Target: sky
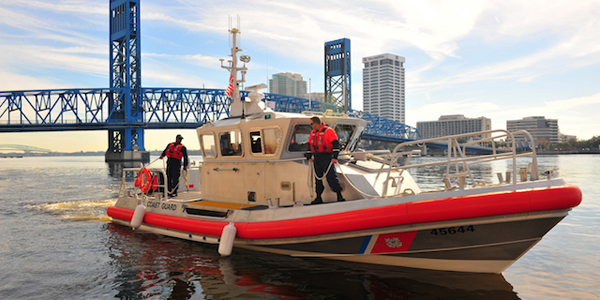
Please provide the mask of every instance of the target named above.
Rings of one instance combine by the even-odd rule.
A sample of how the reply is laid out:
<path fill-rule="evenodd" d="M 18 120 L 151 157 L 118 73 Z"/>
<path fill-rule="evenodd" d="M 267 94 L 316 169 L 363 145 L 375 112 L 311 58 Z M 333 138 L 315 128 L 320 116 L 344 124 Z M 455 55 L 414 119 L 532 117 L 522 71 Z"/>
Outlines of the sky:
<path fill-rule="evenodd" d="M 492 129 L 506 129 L 506 121 L 535 115 L 557 120 L 560 132 L 585 140 L 600 134 L 600 0 L 559 1 L 524 1 L 520 0 L 484 1 L 405 1 L 395 0 L 355 1 L 281 1 L 259 0 L 251 1 L 141 0 L 142 87 L 226 88 L 228 81 L 227 71 L 220 68 L 219 58 L 227 59 L 230 47 L 228 32 L 230 15 L 234 26 L 241 29 L 241 46 L 252 59 L 248 65 L 247 84 L 267 83 L 272 74 L 283 72 L 300 73 L 310 85 L 311 92 L 324 92 L 324 42 L 344 38 L 351 39 L 352 74 L 352 109 L 362 110 L 362 57 L 390 53 L 406 57 L 406 124 L 416 127 L 416 122 L 437 120 L 441 115 L 462 114 L 469 118 L 486 117 L 492 119 Z M 0 0 L 0 91 L 72 88 L 109 88 L 109 0 L 30 0 L 26 1 Z M 104 131 L 80 131 L 76 132 L 0 133 L 0 144 L 20 144 L 66 152 L 107 150 L 108 133 Z M 180 132 L 189 149 L 200 149 L 193 130 L 145 130 L 145 150 L 163 149 Z"/>

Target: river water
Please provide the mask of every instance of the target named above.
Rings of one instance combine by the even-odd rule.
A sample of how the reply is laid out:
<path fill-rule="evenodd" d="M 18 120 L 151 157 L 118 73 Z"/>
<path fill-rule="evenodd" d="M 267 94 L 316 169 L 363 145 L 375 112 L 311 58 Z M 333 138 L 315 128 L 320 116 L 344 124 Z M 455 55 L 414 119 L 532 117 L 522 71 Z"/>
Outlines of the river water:
<path fill-rule="evenodd" d="M 537 245 L 501 275 L 466 274 L 395 268 L 316 259 L 300 259 L 239 249 L 234 249 L 232 256 L 223 258 L 218 255 L 216 246 L 200 244 L 147 233 L 112 224 L 106 214 L 106 208 L 116 200 L 122 166 L 105 163 L 102 156 L 31 157 L 0 159 L 0 299 L 600 299 L 600 293 L 600 235 L 600 155 L 539 156 L 540 171 L 554 169 L 554 174 L 580 187 L 583 192 L 583 201 Z M 506 165 L 494 163 L 473 171 L 492 176 L 506 170 Z M 426 183 L 434 176 L 427 171 L 414 174 L 417 179 Z"/>

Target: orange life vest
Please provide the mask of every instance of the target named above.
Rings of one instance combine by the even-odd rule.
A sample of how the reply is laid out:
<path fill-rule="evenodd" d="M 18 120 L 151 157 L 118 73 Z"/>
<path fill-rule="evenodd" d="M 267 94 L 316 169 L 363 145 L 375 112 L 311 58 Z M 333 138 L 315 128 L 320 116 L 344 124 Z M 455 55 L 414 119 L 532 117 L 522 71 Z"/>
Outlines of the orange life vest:
<path fill-rule="evenodd" d="M 309 141 L 310 147 L 312 153 L 332 153 L 333 149 L 333 141 L 338 139 L 336 132 L 332 129 L 323 123 L 319 130 L 312 130 L 310 134 Z"/>
<path fill-rule="evenodd" d="M 175 142 L 171 142 L 173 143 L 170 143 L 168 148 L 166 152 L 166 156 L 170 158 L 174 158 L 180 160 L 182 159 L 183 155 L 182 151 L 180 150 L 183 148 L 183 144 L 176 144 Z"/>

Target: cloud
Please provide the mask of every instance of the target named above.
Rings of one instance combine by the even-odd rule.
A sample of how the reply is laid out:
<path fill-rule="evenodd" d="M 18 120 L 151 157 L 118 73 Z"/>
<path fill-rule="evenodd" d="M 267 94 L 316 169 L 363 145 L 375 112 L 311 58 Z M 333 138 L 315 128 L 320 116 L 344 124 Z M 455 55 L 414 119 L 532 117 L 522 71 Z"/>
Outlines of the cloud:
<path fill-rule="evenodd" d="M 78 15 L 101 14 L 107 14 L 108 10 L 98 4 L 98 2 L 93 0 L 87 0 L 51 1 L 38 1 L 34 0 L 24 1 L 16 1 L 6 0 L 5 3 L 14 6 L 22 7 L 29 10 L 41 10 L 65 13 L 66 12 Z"/>
<path fill-rule="evenodd" d="M 323 42 L 345 37 L 352 39 L 353 108 L 362 107 L 361 57 L 388 52 L 406 57 L 407 119 L 416 124 L 416 120 L 433 120 L 444 114 L 463 114 L 468 117 L 486 116 L 493 119 L 494 128 L 504 128 L 506 119 L 519 119 L 533 114 L 559 119 L 562 132 L 586 136 L 598 135 L 598 103 L 597 68 L 600 63 L 600 4 L 597 0 L 565 1 L 407 1 L 378 0 L 370 1 L 347 0 L 285 2 L 270 0 L 215 2 L 195 0 L 164 1 L 146 0 L 141 3 L 143 86 L 224 87 L 228 78 L 218 63 L 220 53 L 227 59 L 227 43 L 228 15 L 233 16 L 235 27 L 237 14 L 241 17 L 242 47 L 253 57 L 248 82 L 261 82 L 273 72 L 295 72 L 312 79 L 312 92 L 323 91 Z M 79 85 L 87 77 L 108 77 L 108 3 L 90 0 L 48 1 L 25 1 L 3 0 L 0 10 L 0 89 L 40 89 Z M 556 78 L 582 82 L 567 91 Z"/>
<path fill-rule="evenodd" d="M 80 47 L 72 47 L 64 48 L 48 46 L 28 45 L 26 47 L 20 46 L 3 46 L 3 55 L 0 59 L 0 65 L 11 66 L 16 69 L 26 67 L 40 69 L 67 70 L 96 75 L 106 76 L 108 72 L 109 63 L 107 58 L 99 58 L 100 52 L 97 47 L 86 48 Z"/>
<path fill-rule="evenodd" d="M 24 75 L 18 74 L 9 70 L 2 68 L 0 71 L 0 91 L 11 91 L 30 90 L 51 89 L 56 88 L 59 84 L 54 78 L 50 78 L 37 76 Z"/>
<path fill-rule="evenodd" d="M 552 101 L 547 102 L 547 106 L 553 108 L 557 112 L 563 112 L 566 110 L 580 109 L 587 106 L 594 105 L 600 105 L 600 93 L 598 93 L 593 95 L 573 98 L 560 100 Z M 600 112 L 599 110 L 595 112 Z"/>
<path fill-rule="evenodd" d="M 175 70 L 159 70 L 156 68 L 152 68 L 143 71 L 143 75 L 144 87 L 177 87 L 196 88 L 204 86 L 207 88 L 214 88 L 218 85 L 211 80 L 207 80 L 200 77 L 188 74 L 183 74 Z"/>
<path fill-rule="evenodd" d="M 461 57 L 461 45 L 466 36 L 456 35 L 449 35 L 450 39 L 446 43 L 455 42 L 459 47 L 454 53 L 438 52 L 444 56 L 440 59 L 434 59 L 415 69 L 407 79 L 416 92 L 426 92 L 432 89 L 438 90 L 471 83 L 493 80 L 513 80 L 521 82 L 533 81 L 544 74 L 558 74 L 567 70 L 586 67 L 600 63 L 600 37 L 597 33 L 600 26 L 600 19 L 596 17 L 600 12 L 600 3 L 596 1 L 580 1 L 575 5 L 571 2 L 564 1 L 548 3 L 543 1 L 504 1 L 500 2 L 488 2 L 487 6 L 471 11 L 470 16 L 478 15 L 472 29 L 467 36 L 470 43 L 483 41 L 486 51 L 493 51 L 496 46 L 501 50 L 508 49 L 510 54 L 494 57 L 494 52 L 487 54 L 491 58 L 488 62 L 464 69 L 461 64 L 469 65 L 470 57 Z M 453 62 L 445 62 L 445 66 L 452 66 L 455 73 L 446 73 L 440 70 L 443 57 L 456 57 L 460 59 Z M 529 47 L 516 52 L 520 43 L 529 44 L 538 48 Z M 429 72 L 438 66 L 436 72 Z M 437 22 L 434 26 L 444 26 Z"/>
<path fill-rule="evenodd" d="M 508 80 L 512 79 L 521 82 L 526 82 L 531 81 L 543 74 L 551 74 L 574 68 L 575 66 L 579 68 L 599 63 L 600 61 L 600 46 L 594 46 L 588 47 L 588 42 L 582 40 L 582 36 L 574 36 L 569 39 L 558 42 L 552 46 L 530 55 L 518 57 L 510 60 L 495 63 L 481 66 L 477 66 L 471 69 L 463 70 L 455 74 L 440 76 L 441 78 L 430 80 L 422 80 L 423 77 L 419 73 L 430 69 L 428 68 L 420 70 L 416 74 L 420 80 L 416 81 L 409 81 L 416 92 L 433 88 L 438 89 L 447 88 L 470 83 L 493 80 Z M 581 53 L 580 48 L 587 49 L 585 55 L 575 55 L 572 53 Z M 597 49 L 596 53 L 590 50 L 590 49 Z M 600 45 L 600 38 L 598 42 Z"/>

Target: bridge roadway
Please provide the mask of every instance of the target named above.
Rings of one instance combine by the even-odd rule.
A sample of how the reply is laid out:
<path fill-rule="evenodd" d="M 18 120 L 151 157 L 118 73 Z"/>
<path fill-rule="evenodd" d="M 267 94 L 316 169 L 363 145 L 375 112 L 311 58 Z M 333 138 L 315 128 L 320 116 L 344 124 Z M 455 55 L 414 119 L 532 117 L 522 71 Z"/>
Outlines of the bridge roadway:
<path fill-rule="evenodd" d="M 39 152 L 48 153 L 52 152 L 52 151 L 48 149 L 30 146 L 25 145 L 9 144 L 0 144 L 0 150 L 14 150 L 23 151 L 24 153 Z"/>
<path fill-rule="evenodd" d="M 228 116 L 230 101 L 223 90 L 219 89 L 163 88 L 142 88 L 143 102 L 139 109 L 143 110 L 144 119 L 125 123 L 115 108 L 117 104 L 110 106 L 110 100 L 115 99 L 114 103 L 121 101 L 124 89 L 115 88 L 105 88 L 103 89 L 73 89 L 10 91 L 0 92 L 0 132 L 55 131 L 82 130 L 97 130 L 120 129 L 128 127 L 139 127 L 147 129 L 194 128 L 208 121 L 214 121 Z M 394 142 L 401 142 L 420 139 L 420 134 L 416 128 L 371 114 L 351 110 L 348 114 L 369 121 L 362 138 L 367 139 Z M 344 108 L 318 101 L 288 96 L 266 93 L 264 99 L 274 104 L 274 110 L 282 112 L 324 111 L 331 108 L 334 112 L 342 112 Z"/>

